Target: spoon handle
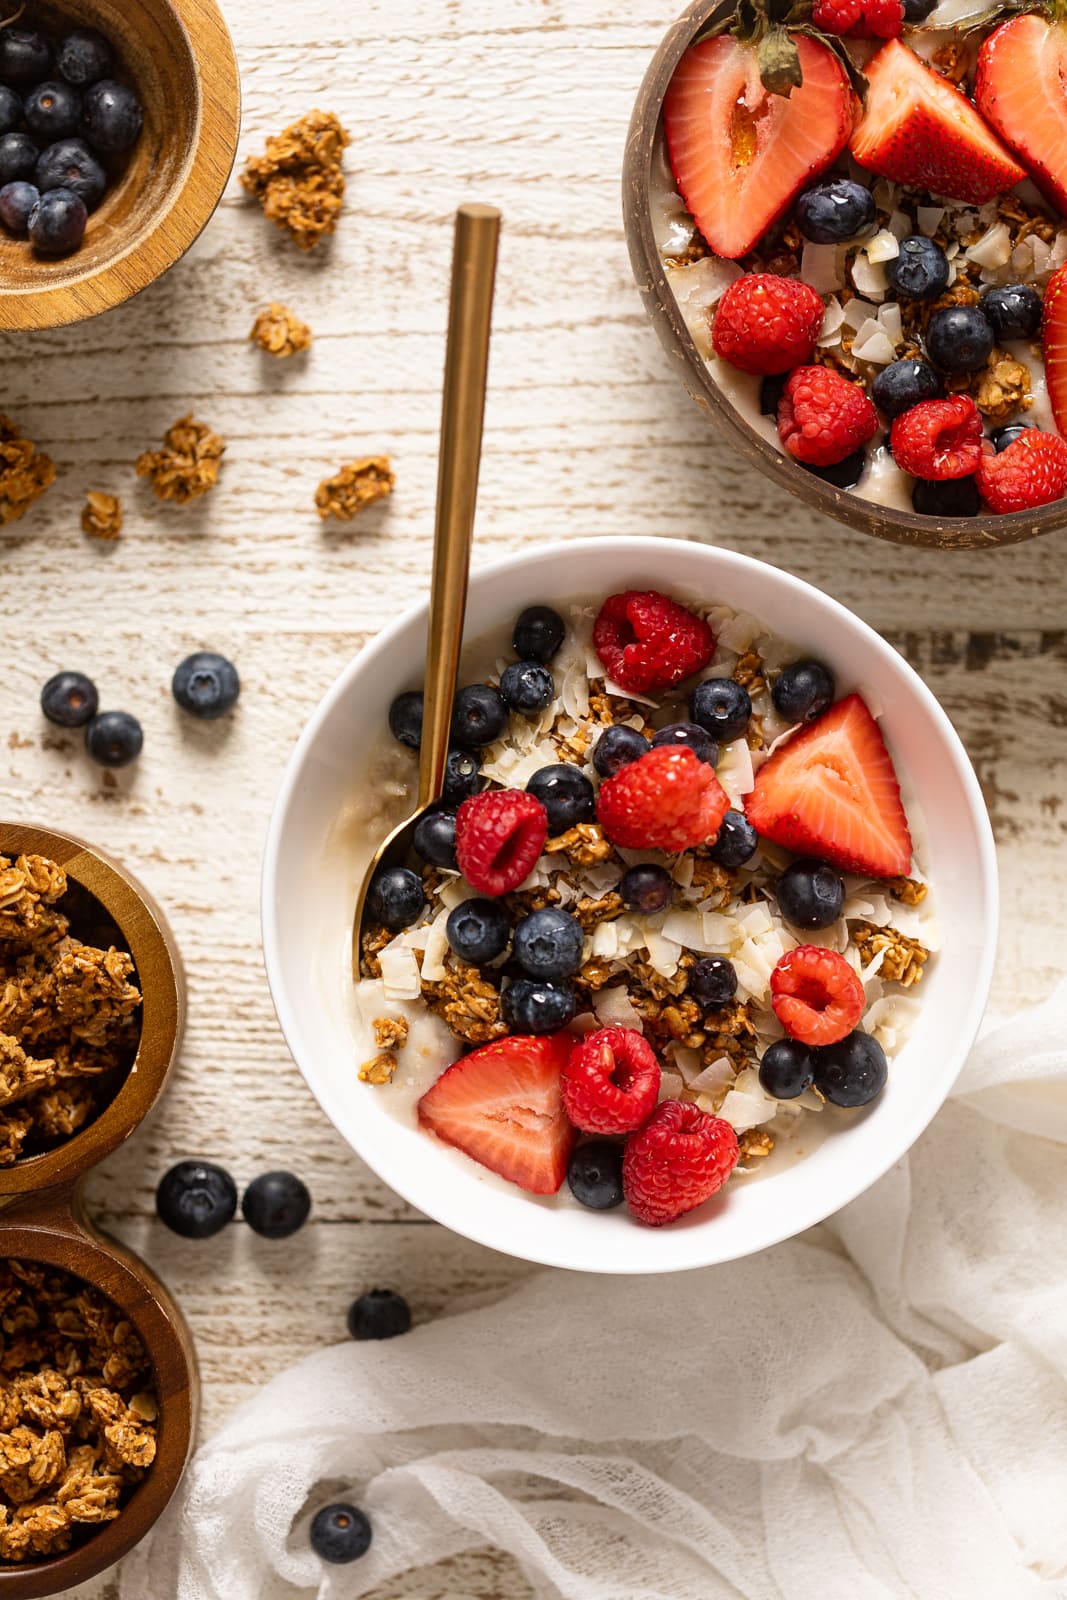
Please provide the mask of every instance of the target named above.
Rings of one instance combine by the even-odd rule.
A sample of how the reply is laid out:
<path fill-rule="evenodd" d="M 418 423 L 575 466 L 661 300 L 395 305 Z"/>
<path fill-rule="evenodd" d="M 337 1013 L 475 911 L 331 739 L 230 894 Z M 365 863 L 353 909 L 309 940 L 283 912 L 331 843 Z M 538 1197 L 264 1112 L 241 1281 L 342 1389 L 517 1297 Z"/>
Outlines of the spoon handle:
<path fill-rule="evenodd" d="M 428 626 L 418 803 L 420 810 L 439 798 L 443 785 L 453 701 L 462 642 L 481 447 L 491 317 L 500 219 L 498 209 L 474 203 L 460 206 L 456 216 L 444 382 L 432 578 Z"/>

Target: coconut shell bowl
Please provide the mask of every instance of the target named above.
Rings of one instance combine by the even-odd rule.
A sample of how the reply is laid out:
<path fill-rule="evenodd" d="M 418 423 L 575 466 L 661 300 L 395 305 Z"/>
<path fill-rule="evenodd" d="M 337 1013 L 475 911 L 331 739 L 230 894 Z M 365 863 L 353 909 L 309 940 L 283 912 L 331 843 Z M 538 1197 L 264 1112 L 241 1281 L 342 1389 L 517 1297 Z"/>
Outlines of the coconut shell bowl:
<path fill-rule="evenodd" d="M 886 505 L 834 486 L 802 467 L 740 413 L 712 366 L 698 348 L 664 266 L 656 236 L 662 228 L 663 198 L 674 189 L 663 130 L 663 103 L 674 72 L 686 50 L 708 27 L 733 14 L 736 0 L 694 0 L 665 35 L 648 68 L 635 103 L 626 147 L 623 177 L 624 218 L 633 271 L 648 312 L 674 368 L 691 397 L 733 448 L 749 463 L 809 507 L 864 532 L 899 544 L 950 549 L 986 548 L 1021 542 L 1067 523 L 1067 497 L 1026 511 L 951 517 L 919 515 L 908 506 Z"/>
<path fill-rule="evenodd" d="M 70 1550 L 62 1554 L 0 1564 L 0 1600 L 26 1600 L 64 1594 L 115 1563 L 141 1539 L 162 1512 L 180 1481 L 194 1438 L 198 1389 L 193 1345 L 182 1315 L 163 1285 L 137 1256 L 98 1230 L 87 1216 L 80 1192 L 86 1172 L 133 1134 L 161 1093 L 180 1041 L 185 1013 L 184 985 L 178 954 L 159 908 L 130 874 L 103 853 L 63 833 L 17 824 L 0 823 L 0 852 L 12 858 L 22 854 L 47 856 L 66 870 L 69 896 L 118 931 L 114 942 L 129 949 L 142 998 L 140 1034 L 132 1063 L 96 1116 L 63 1143 L 0 1168 L 0 1256 L 69 1273 L 111 1302 L 132 1326 L 146 1350 L 157 1405 L 155 1458 L 114 1520 L 93 1525 L 77 1524 Z M 79 933 L 78 917 L 71 909 L 72 933 Z"/>

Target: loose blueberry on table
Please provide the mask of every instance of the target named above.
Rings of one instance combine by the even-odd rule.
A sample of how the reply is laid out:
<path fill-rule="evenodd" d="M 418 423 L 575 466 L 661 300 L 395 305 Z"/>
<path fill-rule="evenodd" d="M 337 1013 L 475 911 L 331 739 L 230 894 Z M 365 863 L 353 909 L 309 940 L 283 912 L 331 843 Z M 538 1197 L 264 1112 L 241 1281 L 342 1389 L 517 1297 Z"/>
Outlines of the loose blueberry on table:
<path fill-rule="evenodd" d="M 370 1520 L 362 1510 L 348 1503 L 337 1503 L 322 1508 L 315 1514 L 310 1526 L 309 1541 L 313 1550 L 323 1561 L 333 1564 L 346 1564 L 365 1555 L 371 1544 L 373 1535 Z"/>
<path fill-rule="evenodd" d="M 217 1233 L 231 1221 L 237 1209 L 237 1188 L 231 1175 L 220 1166 L 208 1161 L 184 1160 L 171 1167 L 160 1180 L 156 1194 L 156 1209 L 161 1221 L 174 1232 L 191 1239 L 205 1239 Z"/>

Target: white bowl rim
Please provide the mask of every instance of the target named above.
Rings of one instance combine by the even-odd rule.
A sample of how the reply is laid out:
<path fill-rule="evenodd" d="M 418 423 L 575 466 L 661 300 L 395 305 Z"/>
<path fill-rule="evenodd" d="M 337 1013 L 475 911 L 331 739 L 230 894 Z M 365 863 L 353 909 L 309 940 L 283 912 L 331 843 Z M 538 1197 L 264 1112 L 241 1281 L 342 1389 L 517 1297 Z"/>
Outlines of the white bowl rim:
<path fill-rule="evenodd" d="M 356 1147 L 342 1129 L 323 1093 L 290 1046 L 290 1052 L 310 1091 L 349 1147 L 403 1200 L 424 1215 L 477 1244 L 540 1265 L 614 1275 L 642 1275 L 694 1269 L 742 1258 L 788 1239 L 827 1219 L 864 1193 L 904 1157 L 946 1101 L 978 1034 L 993 977 L 999 919 L 999 880 L 993 831 L 976 774 L 956 729 L 941 704 L 912 665 L 857 614 L 818 587 L 769 562 L 698 540 L 673 540 L 670 536 L 602 536 L 562 540 L 505 555 L 472 569 L 471 585 L 509 569 L 517 575 L 555 555 L 612 554 L 636 558 L 661 556 L 672 542 L 707 552 L 724 570 L 770 569 L 784 586 L 801 596 L 813 592 L 829 610 L 863 635 L 872 653 L 891 659 L 894 669 L 902 672 L 938 728 L 968 802 L 980 853 L 976 866 L 980 882 L 985 933 L 971 1000 L 959 1023 L 955 1067 L 940 1100 L 919 1107 L 856 1182 L 844 1185 L 829 1205 L 819 1199 L 808 1207 L 791 1207 L 780 1228 L 764 1234 L 750 1249 L 695 1251 L 692 1261 L 658 1266 L 652 1261 L 623 1269 L 584 1260 L 578 1265 L 555 1250 L 512 1249 L 488 1228 L 451 1219 L 446 1195 L 430 1214 L 424 1201 L 409 1194 L 404 1177 L 382 1173 L 372 1153 Z M 284 771 L 269 822 L 262 865 L 261 922 L 265 969 L 277 1018 L 286 1041 L 299 1036 L 294 1009 L 283 982 L 275 883 L 287 816 L 308 753 L 335 704 L 349 692 L 354 679 L 387 655 L 395 638 L 428 610 L 428 595 L 413 602 L 362 647 L 332 683 L 305 724 Z M 714 1229 L 693 1231 L 693 1237 L 715 1238 Z"/>

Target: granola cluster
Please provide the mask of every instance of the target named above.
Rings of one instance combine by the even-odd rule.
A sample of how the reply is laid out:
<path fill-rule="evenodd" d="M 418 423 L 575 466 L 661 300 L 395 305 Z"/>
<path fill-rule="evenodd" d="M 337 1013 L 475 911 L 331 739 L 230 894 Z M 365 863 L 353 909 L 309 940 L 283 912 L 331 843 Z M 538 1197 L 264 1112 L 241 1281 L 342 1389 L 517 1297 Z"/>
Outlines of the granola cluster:
<path fill-rule="evenodd" d="M 11 1164 L 22 1155 L 69 1137 L 95 1115 L 117 1076 L 133 1060 L 139 1035 L 140 992 L 133 981 L 132 957 L 113 943 L 102 949 L 71 935 L 71 917 L 77 915 L 76 897 L 61 867 L 43 857 L 22 855 L 15 860 L 0 856 L 0 1166 Z M 111 926 L 99 930 L 104 937 L 118 936 Z M 92 901 L 88 915 L 98 914 Z"/>
<path fill-rule="evenodd" d="M 341 521 L 350 521 L 371 505 L 391 494 L 395 481 L 389 457 L 370 457 L 356 460 L 343 466 L 333 476 L 321 481 L 315 493 L 315 506 L 321 519 L 334 518 Z"/>
<path fill-rule="evenodd" d="M 118 1517 L 132 1487 L 144 1477 L 156 1454 L 156 1399 L 151 1386 L 150 1364 L 141 1340 L 122 1312 L 94 1289 L 70 1275 L 40 1263 L 10 1260 L 0 1263 L 0 1561 L 15 1563 L 63 1553 L 78 1534 Z"/>
<path fill-rule="evenodd" d="M 178 420 L 165 432 L 162 449 L 143 452 L 136 462 L 136 474 L 148 478 L 157 497 L 183 504 L 211 490 L 217 481 L 222 457 L 226 447 L 224 441 L 205 424 L 195 420 L 191 413 Z"/>
<path fill-rule="evenodd" d="M 350 143 L 350 137 L 335 114 L 314 110 L 267 140 L 263 156 L 249 158 L 240 179 L 241 185 L 259 201 L 265 216 L 285 231 L 300 249 L 308 252 L 335 229 L 342 206 L 345 183 L 341 165 L 343 149 Z"/>
<path fill-rule="evenodd" d="M 54 481 L 56 473 L 53 461 L 46 453 L 37 451 L 34 441 L 22 437 L 16 424 L 0 413 L 0 523 L 5 525 L 19 519 L 29 507 Z"/>
<path fill-rule="evenodd" d="M 89 490 L 81 515 L 81 530 L 87 535 L 105 541 L 113 541 L 121 535 L 123 517 L 121 503 L 117 496 L 101 491 Z"/>
<path fill-rule="evenodd" d="M 312 343 L 311 329 L 285 305 L 278 302 L 272 302 L 259 311 L 253 323 L 249 336 L 264 352 L 278 358 L 285 358 L 306 350 Z"/>

